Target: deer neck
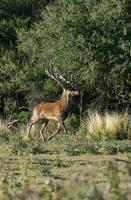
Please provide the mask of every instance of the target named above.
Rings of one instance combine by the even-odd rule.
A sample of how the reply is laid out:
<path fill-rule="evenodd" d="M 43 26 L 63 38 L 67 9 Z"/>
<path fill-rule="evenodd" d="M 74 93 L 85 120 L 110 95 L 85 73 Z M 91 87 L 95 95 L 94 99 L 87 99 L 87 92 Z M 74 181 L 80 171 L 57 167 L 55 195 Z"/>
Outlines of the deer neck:
<path fill-rule="evenodd" d="M 72 101 L 70 96 L 68 92 L 68 90 L 67 92 L 64 88 L 61 98 L 61 105 L 64 111 L 65 110 L 67 112 L 70 110 L 71 104 Z"/>

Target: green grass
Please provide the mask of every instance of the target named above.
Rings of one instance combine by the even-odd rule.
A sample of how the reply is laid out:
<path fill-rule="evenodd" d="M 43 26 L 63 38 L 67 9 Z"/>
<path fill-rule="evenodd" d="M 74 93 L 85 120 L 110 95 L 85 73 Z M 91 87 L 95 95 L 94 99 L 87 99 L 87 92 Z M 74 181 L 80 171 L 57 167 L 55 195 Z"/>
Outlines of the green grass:
<path fill-rule="evenodd" d="M 16 194 L 20 193 L 26 189 L 30 189 L 38 193 L 38 194 L 43 191 L 46 195 L 46 199 L 57 199 L 57 198 L 53 196 L 61 196 L 58 199 L 92 199 L 96 188 L 98 193 L 102 195 L 104 199 L 110 199 L 110 195 L 116 195 L 114 191 L 118 190 L 118 196 L 122 188 L 122 195 L 127 192 L 131 188 L 130 181 L 130 177 L 127 168 L 127 164 L 123 162 L 115 161 L 118 159 L 128 160 L 128 155 L 123 154 L 119 155 L 92 155 L 86 154 L 74 156 L 69 156 L 65 154 L 48 154 L 50 153 L 33 155 L 32 154 L 19 156 L 11 155 L 10 152 L 5 152 L 0 158 L 1 173 L 0 178 L 1 182 L 1 198 L 3 190 L 6 190 L 6 195 L 16 196 Z M 115 182 L 120 181 L 116 184 L 111 182 L 116 178 Z M 4 179 L 7 181 L 4 183 Z M 2 184 L 4 184 L 3 188 Z M 41 199 L 45 199 L 44 197 Z"/>
<path fill-rule="evenodd" d="M 131 168 L 128 163 L 115 160 L 123 160 L 130 161 L 131 142 L 129 140 L 117 141 L 93 141 L 83 140 L 83 135 L 71 135 L 69 136 L 60 134 L 50 142 L 45 143 L 37 137 L 34 137 L 31 141 L 27 141 L 15 134 L 10 136 L 8 141 L 1 140 L 0 147 L 0 165 L 1 169 L 0 180 L 0 199 L 5 198 L 5 197 L 10 200 L 9 196 L 14 197 L 18 197 L 23 200 L 28 198 L 33 193 L 36 200 L 38 199 L 46 200 L 61 199 L 65 200 L 72 199 L 116 199 L 121 196 L 126 195 L 127 197 L 131 187 L 130 182 L 131 178 L 130 174 Z M 116 184 L 113 182 L 115 177 Z"/>
<path fill-rule="evenodd" d="M 17 129 L 8 130 L 5 124 L 1 127 L 2 133 L 0 139 L 0 167 L 1 171 L 0 176 L 0 200 L 27 200 L 31 199 L 38 200 L 91 200 L 113 200 L 130 199 L 131 189 L 131 143 L 130 138 L 126 139 L 117 137 L 104 137 L 96 131 L 94 135 L 88 131 L 87 121 L 85 120 L 79 129 L 71 129 L 69 134 L 60 133 L 49 142 L 43 142 L 38 133 L 39 124 L 35 130 L 31 140 L 25 140 L 26 128 L 24 125 Z M 51 124 L 45 132 L 46 137 L 48 137 L 50 132 L 54 130 L 55 126 Z M 129 132 L 129 127 L 125 129 Z M 70 124 L 69 120 L 66 124 Z M 112 134 L 111 130 L 110 134 Z"/>

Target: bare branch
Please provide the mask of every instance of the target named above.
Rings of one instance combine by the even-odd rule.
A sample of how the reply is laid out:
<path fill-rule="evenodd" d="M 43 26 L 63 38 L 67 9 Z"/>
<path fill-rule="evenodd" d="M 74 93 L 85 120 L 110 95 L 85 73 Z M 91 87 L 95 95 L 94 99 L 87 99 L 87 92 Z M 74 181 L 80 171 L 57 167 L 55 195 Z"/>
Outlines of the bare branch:
<path fill-rule="evenodd" d="M 131 163 L 131 161 L 120 159 L 116 158 L 115 161 L 118 161 L 127 163 Z"/>
<path fill-rule="evenodd" d="M 16 124 L 17 124 L 17 122 L 21 121 L 19 119 L 15 119 L 15 120 L 8 123 L 7 126 L 9 128 L 10 128 Z"/>

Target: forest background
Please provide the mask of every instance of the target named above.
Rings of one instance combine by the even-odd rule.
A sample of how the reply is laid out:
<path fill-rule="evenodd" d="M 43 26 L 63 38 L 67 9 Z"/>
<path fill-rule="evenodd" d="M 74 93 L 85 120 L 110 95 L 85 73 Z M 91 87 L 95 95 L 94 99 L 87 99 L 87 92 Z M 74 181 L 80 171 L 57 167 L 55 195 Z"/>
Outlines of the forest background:
<path fill-rule="evenodd" d="M 32 106 L 41 101 L 56 100 L 61 92 L 61 87 L 53 81 L 49 79 L 45 73 L 45 68 L 52 65 L 70 77 L 75 74 L 76 88 L 82 92 L 83 96 L 83 112 L 89 108 L 104 111 L 123 111 L 130 110 L 130 93 L 129 89 L 131 85 L 131 68 L 130 64 L 131 48 L 130 44 L 131 38 L 130 29 L 131 31 L 131 23 L 130 19 L 131 13 L 131 4 L 129 0 L 62 0 L 58 1 L 42 0 L 0 0 L 0 115 L 1 119 L 7 119 L 14 113 L 13 118 L 20 117 L 21 113 L 32 109 Z"/>

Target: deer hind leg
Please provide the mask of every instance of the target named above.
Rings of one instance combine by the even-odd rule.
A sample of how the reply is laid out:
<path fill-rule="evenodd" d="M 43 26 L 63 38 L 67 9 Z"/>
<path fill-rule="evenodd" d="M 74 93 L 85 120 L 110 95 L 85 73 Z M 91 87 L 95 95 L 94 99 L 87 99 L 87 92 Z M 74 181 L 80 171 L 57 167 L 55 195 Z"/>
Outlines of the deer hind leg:
<path fill-rule="evenodd" d="M 29 128 L 27 134 L 27 138 L 30 138 L 30 134 L 31 132 L 32 126 L 36 124 L 37 121 L 31 121 L 29 125 Z"/>
<path fill-rule="evenodd" d="M 61 129 L 61 123 L 59 121 L 57 125 L 57 129 L 48 139 L 48 141 L 52 139 Z"/>
<path fill-rule="evenodd" d="M 33 116 L 31 118 L 30 125 L 29 123 L 29 128 L 27 134 L 27 138 L 30 138 L 30 134 L 31 132 L 32 126 L 36 124 L 39 119 L 38 115 L 37 117 L 35 110 L 33 114 Z"/>
<path fill-rule="evenodd" d="M 41 131 L 40 129 L 40 134 L 42 138 L 43 141 L 47 140 L 46 139 L 43 133 L 43 132 L 46 127 L 48 123 L 48 119 L 47 122 L 46 120 L 42 126 Z"/>
<path fill-rule="evenodd" d="M 30 137 L 31 130 L 33 125 L 36 124 L 36 123 L 39 119 L 40 117 L 37 110 L 37 107 L 34 107 L 31 119 L 29 126 L 29 128 L 27 134 L 27 138 L 31 138 Z"/>

